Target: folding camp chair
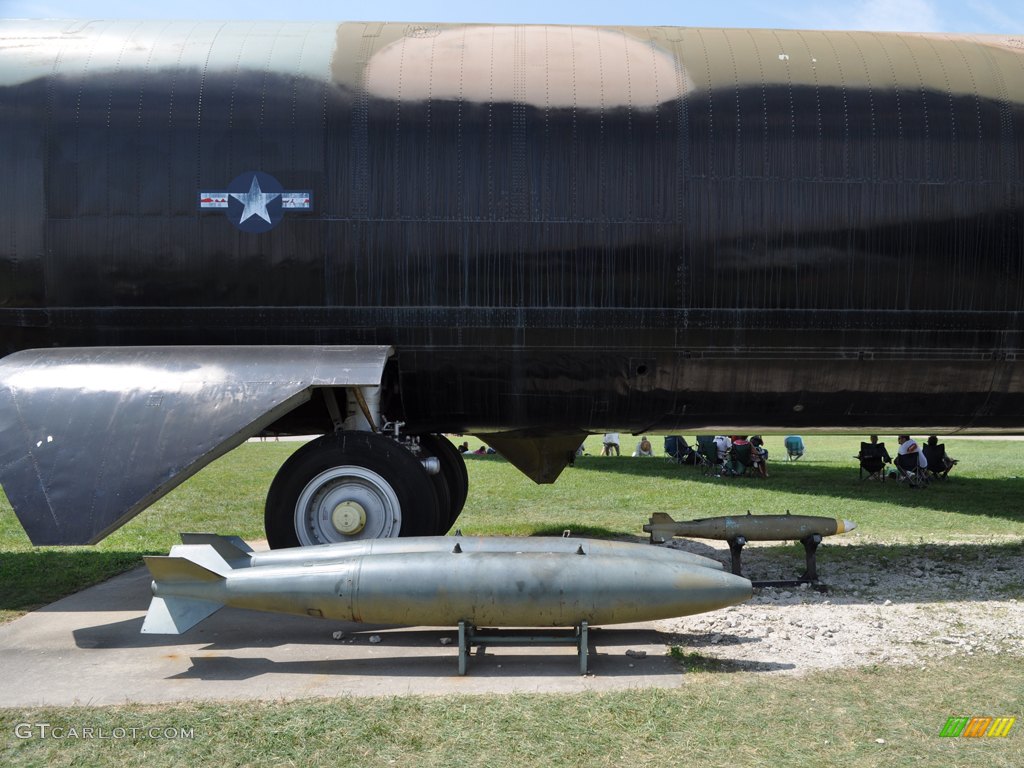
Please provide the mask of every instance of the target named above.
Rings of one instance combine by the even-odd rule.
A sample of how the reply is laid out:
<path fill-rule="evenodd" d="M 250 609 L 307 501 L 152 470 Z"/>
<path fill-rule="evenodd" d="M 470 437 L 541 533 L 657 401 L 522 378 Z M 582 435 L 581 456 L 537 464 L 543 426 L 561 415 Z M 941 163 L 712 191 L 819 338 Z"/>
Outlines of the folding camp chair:
<path fill-rule="evenodd" d="M 859 454 L 855 458 L 859 458 L 859 479 L 873 479 L 885 482 L 885 467 L 891 460 L 884 443 L 861 442 Z"/>
<path fill-rule="evenodd" d="M 898 479 L 901 483 L 905 483 L 912 488 L 922 488 L 927 486 L 928 482 L 927 474 L 924 468 L 920 467 L 918 454 L 914 452 L 896 456 L 894 463 L 895 468 L 896 466 Z"/>
<path fill-rule="evenodd" d="M 753 447 L 750 443 L 745 442 L 737 444 L 733 444 L 729 450 L 723 468 L 723 474 L 731 476 L 743 476 L 753 465 Z"/>
<path fill-rule="evenodd" d="M 928 463 L 927 472 L 929 478 L 942 479 L 946 479 L 948 473 L 958 461 L 950 458 L 946 454 L 944 444 L 938 444 L 933 446 L 926 444 L 923 448 L 924 455 Z"/>
<path fill-rule="evenodd" d="M 793 435 L 795 436 L 788 436 L 783 440 L 787 451 L 787 460 L 793 461 L 797 460 L 803 456 L 805 448 L 802 437 Z"/>
<path fill-rule="evenodd" d="M 664 451 L 667 456 L 669 461 L 680 464 L 687 463 L 694 463 L 692 455 L 693 451 L 682 436 L 669 435 L 664 437 Z"/>
<path fill-rule="evenodd" d="M 704 475 L 713 475 L 718 476 L 720 473 L 720 462 L 718 456 L 718 449 L 713 436 L 699 436 L 697 436 L 697 443 L 696 460 Z"/>

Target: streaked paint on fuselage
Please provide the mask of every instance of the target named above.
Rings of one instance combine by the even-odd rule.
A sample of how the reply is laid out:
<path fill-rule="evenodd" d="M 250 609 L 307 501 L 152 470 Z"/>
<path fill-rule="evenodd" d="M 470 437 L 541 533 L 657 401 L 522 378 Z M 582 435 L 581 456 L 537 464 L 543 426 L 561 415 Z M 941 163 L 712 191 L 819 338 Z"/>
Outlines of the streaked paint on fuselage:
<path fill-rule="evenodd" d="M 1024 302 L 1024 48 L 1012 38 L 797 31 L 352 23 L 235 22 L 3 22 L 0 48 L 0 319 L 2 351 L 58 345 L 385 344 L 396 349 L 389 413 L 419 431 L 677 430 L 745 425 L 796 429 L 922 426 L 951 431 L 1024 428 L 1024 380 L 1017 362 Z M 271 175 L 285 191 L 311 191 L 310 208 L 287 211 L 264 233 L 241 232 L 222 208 L 201 209 L 201 192 L 227 192 L 231 181 L 250 171 Z"/>

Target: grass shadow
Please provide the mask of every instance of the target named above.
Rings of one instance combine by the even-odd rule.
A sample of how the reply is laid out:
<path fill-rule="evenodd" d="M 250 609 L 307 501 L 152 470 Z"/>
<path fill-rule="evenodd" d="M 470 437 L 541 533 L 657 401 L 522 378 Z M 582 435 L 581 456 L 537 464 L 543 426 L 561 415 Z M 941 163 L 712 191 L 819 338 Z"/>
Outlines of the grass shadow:
<path fill-rule="evenodd" d="M 24 551 L 0 551 L 0 611 L 23 612 L 33 610 L 70 594 L 102 582 L 142 564 L 142 556 L 152 552 L 116 551 L 104 551 L 93 549 L 33 549 Z"/>
<path fill-rule="evenodd" d="M 687 651 L 679 645 L 672 645 L 669 649 L 669 656 L 679 667 L 683 673 L 734 673 L 755 671 L 760 672 L 774 672 L 795 669 L 795 664 L 783 662 L 759 662 L 739 661 L 727 658 L 705 655 L 697 651 Z"/>
<path fill-rule="evenodd" d="M 574 524 L 562 526 L 555 524 L 534 529 L 530 536 L 537 537 L 564 537 L 568 531 L 568 536 L 575 538 L 589 538 L 615 540 L 631 539 L 633 538 L 627 531 L 615 530 L 600 526 Z"/>
<path fill-rule="evenodd" d="M 770 477 L 766 479 L 748 474 L 741 477 L 722 477 L 706 476 L 696 467 L 685 465 L 681 466 L 655 459 L 615 459 L 584 457 L 576 461 L 575 472 L 610 472 L 636 478 L 667 478 L 687 483 L 710 484 L 725 488 L 757 490 L 768 494 L 792 494 L 894 504 L 904 507 L 1001 518 L 1024 524 L 1024 505 L 1009 504 L 1007 500 L 1024 498 L 1024 477 L 975 477 L 951 474 L 947 480 L 934 481 L 924 488 L 914 489 L 891 479 L 884 482 L 861 480 L 856 463 L 847 468 L 832 465 L 797 462 L 769 465 Z M 816 514 L 812 511 L 793 510 L 795 514 Z M 737 514 L 745 510 L 729 510 L 720 514 Z"/>

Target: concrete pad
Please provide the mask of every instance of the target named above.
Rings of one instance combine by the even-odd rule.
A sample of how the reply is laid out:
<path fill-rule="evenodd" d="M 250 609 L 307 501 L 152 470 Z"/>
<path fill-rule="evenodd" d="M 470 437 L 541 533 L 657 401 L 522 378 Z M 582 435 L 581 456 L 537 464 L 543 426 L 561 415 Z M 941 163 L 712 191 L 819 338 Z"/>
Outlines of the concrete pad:
<path fill-rule="evenodd" d="M 0 689 L 0 707 L 98 705 L 215 700 L 289 699 L 307 697 L 594 691 L 681 686 L 683 679 L 679 666 L 666 655 L 671 636 L 657 631 L 653 623 L 590 629 L 589 675 L 581 676 L 574 646 L 488 648 L 484 655 L 472 655 L 466 677 L 457 676 L 457 628 L 378 627 L 225 608 L 181 636 L 141 635 L 140 629 L 151 596 L 149 571 L 139 568 L 0 626 L 0 664 L 6 683 Z M 643 659 L 625 655 L 628 650 L 647 652 Z M 331 637 L 337 630 L 345 633 L 340 641 Z"/>

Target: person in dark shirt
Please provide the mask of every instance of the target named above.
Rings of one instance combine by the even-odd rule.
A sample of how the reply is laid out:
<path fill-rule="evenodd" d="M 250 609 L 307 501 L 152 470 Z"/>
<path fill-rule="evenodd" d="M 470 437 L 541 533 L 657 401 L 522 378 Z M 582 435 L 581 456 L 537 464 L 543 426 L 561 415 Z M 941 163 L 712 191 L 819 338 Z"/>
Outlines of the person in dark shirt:
<path fill-rule="evenodd" d="M 883 459 L 884 463 L 889 464 L 893 462 L 884 444 L 878 444 L 878 435 L 869 435 L 869 444 L 874 447 L 873 450 L 875 455 Z"/>
<path fill-rule="evenodd" d="M 924 450 L 924 453 L 928 461 L 928 466 L 934 474 L 942 478 L 946 478 L 949 472 L 958 461 L 946 455 L 944 445 L 938 444 L 938 439 L 934 434 L 928 437 Z"/>

